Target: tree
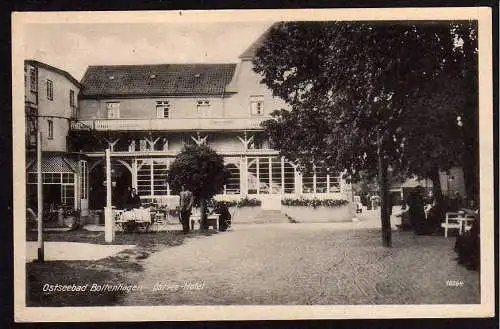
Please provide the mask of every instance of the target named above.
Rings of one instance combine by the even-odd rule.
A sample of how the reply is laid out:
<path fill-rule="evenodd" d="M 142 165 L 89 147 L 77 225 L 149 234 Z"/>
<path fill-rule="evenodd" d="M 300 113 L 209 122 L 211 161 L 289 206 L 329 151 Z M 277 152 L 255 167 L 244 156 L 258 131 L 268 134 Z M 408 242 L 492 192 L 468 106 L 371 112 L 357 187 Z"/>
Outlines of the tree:
<path fill-rule="evenodd" d="M 354 180 L 361 172 L 369 176 L 378 176 L 382 197 L 381 215 L 383 242 L 387 247 L 391 244 L 391 238 L 388 205 L 388 168 L 404 176 L 416 175 L 427 178 L 433 171 L 426 167 L 444 169 L 459 161 L 455 148 L 463 142 L 458 137 L 457 113 L 460 109 L 455 108 L 452 99 L 465 97 L 461 88 L 450 88 L 445 79 L 454 76 L 463 59 L 457 46 L 456 22 L 427 23 L 319 22 L 290 22 L 273 25 L 254 59 L 255 71 L 263 75 L 263 82 L 277 95 L 287 102 L 292 111 L 282 110 L 273 113 L 274 119 L 264 123 L 265 129 L 275 147 L 286 157 L 306 167 L 311 162 L 319 162 L 338 171 L 347 170 Z M 424 155 L 428 163 L 424 169 L 418 165 Z M 424 101 L 432 96 L 432 107 Z M 421 150 L 430 148 L 429 154 L 423 154 Z M 425 143 L 418 140 L 417 136 L 425 137 Z M 470 39 L 462 39 L 465 45 Z"/>
<path fill-rule="evenodd" d="M 171 189 L 175 195 L 179 193 L 183 185 L 192 192 L 196 202 L 200 204 L 201 218 L 200 227 L 206 230 L 206 201 L 216 194 L 221 192 L 229 177 L 229 172 L 224 165 L 223 157 L 206 145 L 188 145 L 177 155 L 168 172 L 167 180 Z"/>

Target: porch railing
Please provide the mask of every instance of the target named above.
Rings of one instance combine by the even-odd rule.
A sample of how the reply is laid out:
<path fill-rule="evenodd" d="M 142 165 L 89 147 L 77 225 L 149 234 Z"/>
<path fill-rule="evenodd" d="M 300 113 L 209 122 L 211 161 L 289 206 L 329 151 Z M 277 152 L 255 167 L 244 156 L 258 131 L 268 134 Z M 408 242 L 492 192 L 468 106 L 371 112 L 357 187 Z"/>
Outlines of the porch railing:
<path fill-rule="evenodd" d="M 257 130 L 261 129 L 260 123 L 269 118 L 240 117 L 236 118 L 226 117 L 224 118 L 182 118 L 160 119 L 106 119 L 84 120 L 75 121 L 71 123 L 71 130 L 85 130 L 110 131 L 119 131 L 123 130 L 138 131 L 153 131 L 170 130 L 174 131 L 191 130 L 239 130 L 244 129 Z"/>

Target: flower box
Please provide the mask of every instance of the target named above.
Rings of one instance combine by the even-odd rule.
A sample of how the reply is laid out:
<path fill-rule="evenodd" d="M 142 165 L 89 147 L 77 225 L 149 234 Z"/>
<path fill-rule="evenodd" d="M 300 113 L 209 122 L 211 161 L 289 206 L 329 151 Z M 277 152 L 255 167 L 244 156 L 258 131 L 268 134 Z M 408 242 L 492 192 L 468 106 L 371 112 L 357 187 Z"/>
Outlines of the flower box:
<path fill-rule="evenodd" d="M 283 200 L 281 211 L 295 220 L 299 222 L 314 222 L 318 223 L 325 222 L 351 222 L 356 213 L 356 203 L 350 203 L 344 200 L 305 200 L 299 199 L 297 200 Z"/>

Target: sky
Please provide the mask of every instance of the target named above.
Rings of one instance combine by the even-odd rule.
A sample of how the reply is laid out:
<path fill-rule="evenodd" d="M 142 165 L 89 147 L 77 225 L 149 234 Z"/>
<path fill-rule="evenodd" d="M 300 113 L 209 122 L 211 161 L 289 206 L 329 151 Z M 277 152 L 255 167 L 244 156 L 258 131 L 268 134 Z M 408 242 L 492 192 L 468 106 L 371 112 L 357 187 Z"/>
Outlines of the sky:
<path fill-rule="evenodd" d="M 75 78 L 80 81 L 86 69 L 90 65 L 185 63 L 238 63 L 238 56 L 246 50 L 272 23 L 266 22 L 237 22 L 223 23 L 215 22 L 205 23 L 103 23 L 93 24 L 89 23 L 39 24 L 28 24 L 25 29 L 24 44 L 25 59 L 34 59 L 59 68 L 68 72 Z"/>

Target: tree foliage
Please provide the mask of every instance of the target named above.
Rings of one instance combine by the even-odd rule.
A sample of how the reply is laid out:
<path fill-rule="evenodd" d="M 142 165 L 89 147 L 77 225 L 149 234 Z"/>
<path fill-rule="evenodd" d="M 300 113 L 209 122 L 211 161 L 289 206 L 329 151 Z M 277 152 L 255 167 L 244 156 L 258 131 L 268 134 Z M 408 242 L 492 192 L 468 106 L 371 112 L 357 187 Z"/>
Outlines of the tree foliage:
<path fill-rule="evenodd" d="M 284 156 L 306 168 L 312 163 L 320 164 L 337 171 L 344 171 L 355 180 L 362 174 L 367 178 L 378 176 L 382 200 L 381 215 L 383 243 L 387 246 L 391 245 L 389 209 L 389 168 L 404 177 L 413 175 L 432 178 L 435 187 L 439 187 L 439 170 L 446 170 L 461 162 L 465 150 L 461 118 L 478 116 L 471 113 L 478 109 L 467 106 L 469 98 L 477 97 L 477 91 L 466 79 L 477 74 L 473 65 L 477 51 L 476 24 L 469 22 L 289 22 L 273 25 L 254 59 L 254 70 L 263 76 L 263 82 L 290 106 L 291 111 L 283 109 L 273 113 L 274 119 L 265 122 L 264 127 L 273 144 Z M 439 189 L 438 202 L 442 197 Z"/>
<path fill-rule="evenodd" d="M 470 99 L 477 96 L 477 88 L 465 88 L 468 77 L 477 75 L 476 56 L 477 50 L 476 25 L 471 22 L 409 23 L 339 22 L 287 22 L 273 26 L 254 60 L 255 70 L 263 75 L 263 82 L 290 105 L 292 111 L 283 110 L 273 113 L 274 119 L 263 124 L 274 145 L 286 157 L 307 166 L 310 161 L 323 162 L 329 167 L 339 170 L 347 169 L 349 174 L 355 176 L 361 172 L 377 174 L 377 156 L 380 151 L 395 171 L 407 176 L 429 177 L 436 168 L 445 170 L 459 163 L 464 149 L 463 126 L 457 125 L 457 117 L 474 116 L 476 108 L 470 106 Z"/>
<path fill-rule="evenodd" d="M 177 156 L 171 165 L 168 174 L 167 180 L 173 193 L 179 193 L 182 185 L 191 191 L 197 200 L 205 200 L 210 198 L 216 194 L 221 192 L 229 176 L 229 172 L 224 165 L 223 157 L 206 145 L 187 145 Z"/>

